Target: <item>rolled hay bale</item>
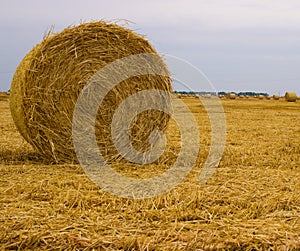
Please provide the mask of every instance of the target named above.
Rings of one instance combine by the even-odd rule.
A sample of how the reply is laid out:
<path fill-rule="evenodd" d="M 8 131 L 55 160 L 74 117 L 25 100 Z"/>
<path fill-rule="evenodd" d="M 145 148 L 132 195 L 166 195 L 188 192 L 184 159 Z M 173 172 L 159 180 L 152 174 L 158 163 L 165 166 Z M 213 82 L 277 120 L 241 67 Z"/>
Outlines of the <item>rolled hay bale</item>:
<path fill-rule="evenodd" d="M 276 94 L 274 94 L 273 97 L 274 100 L 279 100 L 280 99 L 280 95 Z"/>
<path fill-rule="evenodd" d="M 271 100 L 271 96 L 266 96 L 267 101 L 268 100 Z"/>
<path fill-rule="evenodd" d="M 286 92 L 285 95 L 285 100 L 289 102 L 296 102 L 297 98 L 297 96 L 296 92 Z"/>
<path fill-rule="evenodd" d="M 232 93 L 227 93 L 226 96 L 227 99 L 236 99 L 236 94 Z"/>
<path fill-rule="evenodd" d="M 264 96 L 262 95 L 258 95 L 258 99 L 263 100 L 264 98 Z"/>
<path fill-rule="evenodd" d="M 66 28 L 62 32 L 55 34 L 49 32 L 40 44 L 36 45 L 24 58 L 16 70 L 11 85 L 10 106 L 13 119 L 20 133 L 45 159 L 57 162 L 72 162 L 77 160 L 72 140 L 72 122 L 75 105 L 80 93 L 91 77 L 103 67 L 119 59 L 136 54 L 147 53 L 157 53 L 150 43 L 141 36 L 128 29 L 115 24 L 110 24 L 103 21 L 97 21 Z M 97 143 L 100 151 L 107 161 L 112 161 L 122 158 L 115 149 L 111 134 L 111 124 L 114 113 L 119 105 L 129 96 L 142 90 L 157 89 L 172 92 L 170 77 L 148 74 L 127 78 L 107 93 L 98 110 L 95 131 Z M 149 136 L 154 129 L 165 130 L 170 116 L 160 111 L 149 110 L 138 115 L 130 129 L 130 137 L 132 145 L 138 150 L 142 151 L 150 148 Z M 162 66 L 167 70 L 165 64 L 161 61 Z M 102 92 L 106 93 L 105 87 Z"/>
<path fill-rule="evenodd" d="M 300 100 L 300 96 L 297 96 L 297 100 Z"/>

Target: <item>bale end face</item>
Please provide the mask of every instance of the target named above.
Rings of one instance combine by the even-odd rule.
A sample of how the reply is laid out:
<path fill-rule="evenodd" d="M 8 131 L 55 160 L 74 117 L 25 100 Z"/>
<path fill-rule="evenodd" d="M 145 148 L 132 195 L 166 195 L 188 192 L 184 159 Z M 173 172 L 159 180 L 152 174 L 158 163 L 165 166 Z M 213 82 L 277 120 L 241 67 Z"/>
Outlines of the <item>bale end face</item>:
<path fill-rule="evenodd" d="M 296 92 L 286 92 L 285 95 L 285 100 L 289 102 L 296 102 L 297 100 L 297 96 Z"/>

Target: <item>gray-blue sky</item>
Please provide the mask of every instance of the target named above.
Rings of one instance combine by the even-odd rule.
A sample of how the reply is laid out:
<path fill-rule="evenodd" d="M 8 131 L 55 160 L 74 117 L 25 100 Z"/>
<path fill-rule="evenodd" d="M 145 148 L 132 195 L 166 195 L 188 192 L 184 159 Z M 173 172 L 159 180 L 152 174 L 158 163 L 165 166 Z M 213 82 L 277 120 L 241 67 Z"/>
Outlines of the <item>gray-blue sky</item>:
<path fill-rule="evenodd" d="M 82 20 L 86 21 L 104 19 L 109 20 L 126 19 L 132 22 L 127 26 L 141 34 L 145 34 L 159 52 L 177 56 L 188 61 L 204 72 L 214 85 L 217 90 L 234 91 L 265 91 L 271 93 L 282 93 L 286 91 L 296 91 L 300 96 L 300 2 L 296 0 L 245 0 L 241 1 L 231 0 L 160 0 L 145 1 L 131 0 L 126 1 L 116 0 L 93 0 L 79 1 L 71 0 L 61 1 L 57 0 L 47 1 L 28 0 L 24 1 L 12 0 L 8 1 L 0 0 L 0 90 L 8 90 L 15 69 L 24 56 L 33 46 L 41 41 L 43 36 L 51 26 L 55 25 L 55 31 L 59 31 L 67 26 L 78 23 Z M 202 90 L 196 83 L 191 88 L 197 90 Z"/>

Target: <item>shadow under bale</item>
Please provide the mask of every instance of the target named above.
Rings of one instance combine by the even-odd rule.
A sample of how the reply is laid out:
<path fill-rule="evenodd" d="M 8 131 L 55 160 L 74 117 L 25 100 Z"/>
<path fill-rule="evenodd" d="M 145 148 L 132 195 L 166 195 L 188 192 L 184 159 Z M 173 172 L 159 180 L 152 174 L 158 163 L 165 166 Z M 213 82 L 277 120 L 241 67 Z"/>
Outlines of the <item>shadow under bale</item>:
<path fill-rule="evenodd" d="M 49 160 L 47 160 L 40 155 L 40 154 L 36 152 L 20 151 L 7 150 L 3 150 L 1 151 L 0 152 L 0 164 L 10 165 L 25 164 L 52 164 L 54 163 Z"/>

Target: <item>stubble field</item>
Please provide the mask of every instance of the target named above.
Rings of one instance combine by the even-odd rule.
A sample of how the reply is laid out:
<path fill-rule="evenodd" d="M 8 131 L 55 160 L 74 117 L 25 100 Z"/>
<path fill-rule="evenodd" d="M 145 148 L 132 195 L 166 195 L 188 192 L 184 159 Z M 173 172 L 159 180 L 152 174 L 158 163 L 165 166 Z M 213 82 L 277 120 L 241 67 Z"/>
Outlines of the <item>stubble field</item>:
<path fill-rule="evenodd" d="M 120 198 L 104 192 L 88 179 L 80 166 L 75 164 L 53 164 L 43 161 L 20 136 L 13 123 L 9 109 L 9 101 L 2 97 L 0 105 L 0 244 L 2 250 L 166 250 L 300 250 L 300 102 L 290 103 L 284 101 L 244 99 L 222 100 L 227 120 L 227 139 L 226 148 L 220 166 L 205 186 L 198 183 L 198 178 L 208 153 L 210 142 L 210 129 L 208 117 L 198 99 L 188 98 L 184 99 L 197 119 L 201 138 L 201 146 L 196 165 L 185 181 L 167 194 L 152 199 L 134 200 Z M 155 175 L 167 167 L 153 164 L 148 169 L 119 165 L 116 169 L 125 175 L 145 177 Z M 172 137 L 176 146 L 176 137 Z"/>

